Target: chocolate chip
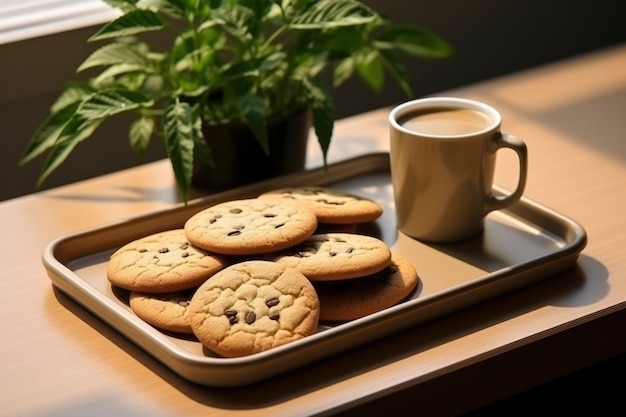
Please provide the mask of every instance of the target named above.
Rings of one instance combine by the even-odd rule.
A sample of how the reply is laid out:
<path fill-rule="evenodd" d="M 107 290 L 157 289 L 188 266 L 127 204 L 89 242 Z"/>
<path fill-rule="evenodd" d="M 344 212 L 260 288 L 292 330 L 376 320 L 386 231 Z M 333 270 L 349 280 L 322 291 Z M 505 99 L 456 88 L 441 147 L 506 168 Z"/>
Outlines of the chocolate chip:
<path fill-rule="evenodd" d="M 143 248 L 138 250 L 139 253 L 143 253 L 147 252 L 147 249 Z"/>
<path fill-rule="evenodd" d="M 275 306 L 279 304 L 279 299 L 275 297 L 270 299 L 269 298 L 266 302 L 266 306 L 268 307 L 272 307 Z"/>
<path fill-rule="evenodd" d="M 165 247 L 162 248 L 157 251 L 160 253 L 165 253 L 169 252 L 169 249 Z"/>
<path fill-rule="evenodd" d="M 269 218 L 273 218 L 277 216 L 275 214 L 267 213 L 263 215 L 265 216 L 263 217 Z"/>
<path fill-rule="evenodd" d="M 352 253 L 354 250 L 354 248 L 350 247 L 352 248 L 347 249 L 346 252 L 348 253 Z"/>
<path fill-rule="evenodd" d="M 251 311 L 247 313 L 245 317 L 245 320 L 247 324 L 251 324 L 255 322 L 256 320 L 256 314 L 252 311 Z"/>
<path fill-rule="evenodd" d="M 225 315 L 228 319 L 230 324 L 233 325 L 237 323 L 238 321 L 237 312 L 234 310 L 226 310 L 224 313 Z"/>
<path fill-rule="evenodd" d="M 216 222 L 223 217 L 221 214 L 215 214 L 209 221 L 210 224 L 212 224 Z"/>
<path fill-rule="evenodd" d="M 237 226 L 233 226 L 233 230 L 226 235 L 228 236 L 237 236 L 241 235 L 241 231 L 246 227 L 243 225 L 235 225 Z"/>
<path fill-rule="evenodd" d="M 328 253 L 330 254 L 329 255 L 332 257 L 336 256 L 337 254 L 336 252 L 332 251 Z"/>
<path fill-rule="evenodd" d="M 243 210 L 239 208 L 232 208 L 234 209 L 230 209 L 229 212 L 233 214 L 238 214 L 242 213 Z"/>
<path fill-rule="evenodd" d="M 279 320 L 280 316 L 281 315 L 277 312 L 270 314 L 269 317 L 271 320 Z"/>
<path fill-rule="evenodd" d="M 184 250 L 188 248 L 189 246 L 189 244 L 190 243 L 186 242 L 180 245 L 180 249 Z"/>
<path fill-rule="evenodd" d="M 277 229 L 284 226 L 286 224 L 284 223 L 280 223 L 282 224 L 275 225 L 274 228 Z"/>
<path fill-rule="evenodd" d="M 187 257 L 191 255 L 187 252 L 183 252 L 181 255 L 182 258 L 186 258 Z"/>

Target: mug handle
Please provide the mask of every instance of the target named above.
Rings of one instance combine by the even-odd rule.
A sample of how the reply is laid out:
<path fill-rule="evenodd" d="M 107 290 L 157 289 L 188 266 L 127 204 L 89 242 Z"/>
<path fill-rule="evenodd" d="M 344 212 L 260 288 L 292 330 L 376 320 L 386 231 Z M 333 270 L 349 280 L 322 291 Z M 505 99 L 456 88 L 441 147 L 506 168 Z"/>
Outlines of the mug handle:
<path fill-rule="evenodd" d="M 516 153 L 519 161 L 519 176 L 516 189 L 511 193 L 507 195 L 501 196 L 490 195 L 485 205 L 485 214 L 491 211 L 504 208 L 519 200 L 522 196 L 526 185 L 528 160 L 527 159 L 527 148 L 522 139 L 516 136 L 502 133 L 492 142 L 491 150 L 493 153 L 502 148 L 510 148 Z"/>

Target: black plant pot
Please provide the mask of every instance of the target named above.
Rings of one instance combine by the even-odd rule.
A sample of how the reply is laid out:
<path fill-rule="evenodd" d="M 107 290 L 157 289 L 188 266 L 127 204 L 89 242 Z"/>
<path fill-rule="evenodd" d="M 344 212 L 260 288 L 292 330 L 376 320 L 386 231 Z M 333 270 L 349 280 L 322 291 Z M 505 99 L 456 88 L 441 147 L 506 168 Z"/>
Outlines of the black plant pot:
<path fill-rule="evenodd" d="M 202 127 L 205 138 L 212 153 L 214 164 L 209 166 L 194 160 L 194 170 L 192 180 L 192 186 L 212 191 L 221 191 L 286 174 L 298 172 L 304 169 L 305 163 L 308 138 L 311 125 L 311 116 L 310 111 L 304 110 L 282 120 L 268 122 L 269 156 L 265 153 L 255 137 L 247 126 L 242 124 L 212 126 L 206 125 Z"/>

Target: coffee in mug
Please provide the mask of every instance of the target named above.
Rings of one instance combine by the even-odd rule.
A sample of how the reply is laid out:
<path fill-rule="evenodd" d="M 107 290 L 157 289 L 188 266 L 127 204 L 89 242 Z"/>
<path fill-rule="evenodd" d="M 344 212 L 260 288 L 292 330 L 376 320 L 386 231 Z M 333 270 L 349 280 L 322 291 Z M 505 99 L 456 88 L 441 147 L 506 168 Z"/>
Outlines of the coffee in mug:
<path fill-rule="evenodd" d="M 490 119 L 481 112 L 471 109 L 448 108 L 442 107 L 409 113 L 400 120 L 399 124 L 414 132 L 430 135 L 455 135 L 480 131 L 488 127 L 492 124 Z"/>
<path fill-rule="evenodd" d="M 453 242 L 467 239 L 480 233 L 484 226 L 484 218 L 491 211 L 507 207 L 520 199 L 524 191 L 527 174 L 527 151 L 524 142 L 518 137 L 501 132 L 501 115 L 492 107 L 477 101 L 451 97 L 431 97 L 407 102 L 396 107 L 389 113 L 391 177 L 394 193 L 398 228 L 407 235 L 422 240 L 434 242 Z M 510 148 L 517 154 L 520 166 L 517 187 L 509 195 L 497 196 L 492 191 L 497 151 L 502 148 Z"/>

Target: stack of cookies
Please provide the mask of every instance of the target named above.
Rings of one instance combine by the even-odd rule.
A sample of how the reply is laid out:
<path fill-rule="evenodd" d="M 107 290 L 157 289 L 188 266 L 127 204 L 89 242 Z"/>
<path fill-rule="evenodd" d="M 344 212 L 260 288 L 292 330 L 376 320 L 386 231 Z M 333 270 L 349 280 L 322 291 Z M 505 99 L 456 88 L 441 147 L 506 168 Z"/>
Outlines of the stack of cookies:
<path fill-rule="evenodd" d="M 377 238 L 356 233 L 357 225 L 376 220 L 382 213 L 382 207 L 374 201 L 345 192 L 322 187 L 292 187 L 265 193 L 255 198 L 223 202 L 202 210 L 189 218 L 182 229 L 166 231 L 130 242 L 113 253 L 108 265 L 107 276 L 112 285 L 130 290 L 130 307 L 141 318 L 157 328 L 171 332 L 193 334 L 207 348 L 224 357 L 237 357 L 256 353 L 300 339 L 316 332 L 320 321 L 347 321 L 377 312 L 400 302 L 417 287 L 418 277 L 414 267 Z"/>

